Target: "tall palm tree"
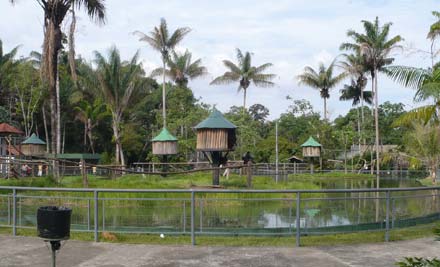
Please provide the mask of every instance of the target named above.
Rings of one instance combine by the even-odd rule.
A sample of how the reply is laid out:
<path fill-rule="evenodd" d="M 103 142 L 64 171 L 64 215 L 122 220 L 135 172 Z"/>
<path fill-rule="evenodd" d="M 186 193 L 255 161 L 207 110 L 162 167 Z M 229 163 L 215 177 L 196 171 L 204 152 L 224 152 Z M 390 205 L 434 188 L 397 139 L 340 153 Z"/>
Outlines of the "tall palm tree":
<path fill-rule="evenodd" d="M 3 92 L 6 86 L 6 83 L 12 79 L 11 75 L 13 71 L 13 69 L 16 65 L 16 62 L 14 62 L 14 58 L 16 55 L 19 47 L 17 46 L 7 53 L 4 52 L 3 47 L 3 43 L 1 39 L 0 40 L 0 93 L 4 93 Z"/>
<path fill-rule="evenodd" d="M 102 100 L 98 98 L 92 103 L 83 99 L 78 102 L 74 109 L 76 113 L 76 117 L 75 118 L 84 124 L 84 134 L 83 139 L 84 151 L 90 150 L 93 154 L 95 153 L 94 146 L 93 133 L 93 129 L 97 126 L 100 121 L 108 115 L 106 107 L 101 101 Z M 87 147 L 87 140 L 88 139 L 89 144 Z"/>
<path fill-rule="evenodd" d="M 167 61 L 168 68 L 164 69 L 162 68 L 158 68 L 152 71 L 151 76 L 155 77 L 160 75 L 164 73 L 167 77 L 175 82 L 177 86 L 183 87 L 187 87 L 188 81 L 205 75 L 207 74 L 207 69 L 202 65 L 201 59 L 197 59 L 196 61 L 192 62 L 192 54 L 187 50 L 183 54 L 172 51 L 171 53 L 171 57 L 168 58 Z"/>
<path fill-rule="evenodd" d="M 436 52 L 434 50 L 434 46 L 436 39 L 440 37 L 440 12 L 436 11 L 432 11 L 432 15 L 438 20 L 430 26 L 430 29 L 427 35 L 427 38 L 431 40 L 430 52 L 431 54 L 431 63 L 433 68 L 434 66 L 434 60 Z"/>
<path fill-rule="evenodd" d="M 407 125 L 413 120 L 422 121 L 425 123 L 432 122 L 438 124 L 440 123 L 440 68 L 430 69 L 426 69 L 402 66 L 391 66 L 387 68 L 388 74 L 394 81 L 406 87 L 417 89 L 414 98 L 414 102 L 424 103 L 428 101 L 432 103 L 412 109 L 396 121 L 396 125 L 406 124 Z"/>
<path fill-rule="evenodd" d="M 174 50 L 174 49 L 192 29 L 185 27 L 179 28 L 175 30 L 172 34 L 169 33 L 167 24 L 166 20 L 162 18 L 159 26 L 154 28 L 148 35 L 139 31 L 133 32 L 141 38 L 139 40 L 147 43 L 156 51 L 160 52 L 163 65 L 162 66 L 163 73 L 162 96 L 162 105 L 163 123 L 163 127 L 166 128 L 166 87 L 165 83 L 166 71 L 166 64 L 169 59 L 170 52 Z"/>
<path fill-rule="evenodd" d="M 58 61 L 58 56 L 59 52 L 62 48 L 62 33 L 61 26 L 66 16 L 67 12 L 73 8 L 84 8 L 88 16 L 99 23 L 104 23 L 105 19 L 105 0 L 35 0 L 39 6 L 43 9 L 44 15 L 44 35 L 42 59 L 42 65 L 41 69 L 43 77 L 48 86 L 51 118 L 51 145 L 52 153 L 56 155 L 60 139 L 58 135 L 59 108 L 57 101 L 57 93 Z M 54 161 L 54 176 L 58 179 L 58 167 Z M 17 0 L 10 0 L 11 4 L 17 2 Z"/>
<path fill-rule="evenodd" d="M 136 95 L 139 93 L 143 86 L 144 79 L 142 79 L 144 74 L 140 65 L 137 63 L 138 59 L 138 53 L 135 54 L 129 62 L 121 62 L 120 53 L 116 47 L 112 47 L 109 51 L 107 59 L 98 52 L 95 51 L 95 63 L 97 66 L 97 76 L 99 81 L 99 85 L 102 97 L 110 111 L 112 116 L 112 125 L 115 144 L 115 162 L 124 166 L 125 162 L 121 140 L 121 128 L 124 121 L 124 115 L 127 108 L 133 105 L 135 101 L 139 99 Z"/>
<path fill-rule="evenodd" d="M 296 77 L 300 85 L 306 85 L 312 88 L 320 90 L 321 99 L 322 97 L 324 101 L 324 120 L 327 121 L 327 100 L 330 96 L 330 90 L 332 89 L 346 77 L 346 73 L 342 73 L 334 76 L 335 61 L 334 61 L 327 67 L 322 63 L 319 64 L 319 68 L 316 72 L 312 67 L 307 66 L 304 68 L 304 72 Z"/>
<path fill-rule="evenodd" d="M 372 91 L 374 95 L 374 99 L 375 109 L 374 113 L 375 121 L 375 139 L 376 161 L 376 167 L 377 171 L 376 175 L 377 181 L 377 186 L 379 189 L 379 174 L 380 168 L 379 145 L 378 99 L 377 76 L 379 71 L 383 71 L 385 66 L 390 65 L 395 59 L 389 56 L 393 50 L 401 46 L 397 44 L 403 40 L 401 36 L 397 35 L 390 38 L 389 33 L 392 23 L 385 23 L 384 25 L 380 25 L 378 17 L 372 22 L 363 20 L 364 33 L 358 33 L 352 30 L 347 31 L 347 36 L 353 40 L 353 43 L 343 43 L 340 47 L 341 50 L 350 50 L 363 56 L 365 60 L 365 64 L 370 74 L 372 82 Z"/>
<path fill-rule="evenodd" d="M 251 53 L 247 52 L 244 55 L 240 49 L 236 49 L 236 54 L 238 65 L 229 60 L 223 60 L 223 64 L 228 70 L 222 75 L 214 79 L 210 84 L 212 85 L 229 84 L 239 82 L 238 91 L 243 90 L 244 94 L 243 101 L 243 109 L 246 110 L 246 96 L 247 90 L 251 83 L 258 87 L 273 87 L 275 84 L 271 80 L 275 79 L 276 74 L 267 74 L 263 72 L 273 65 L 270 63 L 266 63 L 259 66 L 258 67 L 252 66 L 251 57 Z"/>
<path fill-rule="evenodd" d="M 352 101 L 352 107 L 356 106 L 360 103 L 362 103 L 361 109 L 363 114 L 363 103 L 364 101 L 369 104 L 372 104 L 372 91 L 364 91 L 365 86 L 367 81 L 365 77 L 360 77 L 356 80 L 351 79 L 351 85 L 344 85 L 344 88 L 340 90 L 341 95 L 339 99 L 343 101 Z M 360 113 L 357 107 L 357 114 L 358 118 L 357 123 L 359 143 L 359 151 L 361 154 L 361 146 L 362 134 Z"/>

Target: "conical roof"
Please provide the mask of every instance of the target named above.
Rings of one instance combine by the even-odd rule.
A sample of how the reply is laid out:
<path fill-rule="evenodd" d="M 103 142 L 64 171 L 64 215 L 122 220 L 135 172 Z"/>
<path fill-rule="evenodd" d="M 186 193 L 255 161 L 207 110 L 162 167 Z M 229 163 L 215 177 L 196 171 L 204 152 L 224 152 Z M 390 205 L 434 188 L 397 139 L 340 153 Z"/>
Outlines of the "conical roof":
<path fill-rule="evenodd" d="M 221 112 L 214 108 L 214 109 L 208 117 L 197 125 L 196 127 L 195 125 L 195 129 L 209 128 L 214 129 L 233 129 L 237 128 L 236 126 L 229 121 L 223 116 Z"/>
<path fill-rule="evenodd" d="M 36 136 L 34 132 L 31 136 L 21 143 L 24 144 L 29 144 L 44 145 L 47 143 L 45 142 Z"/>
<path fill-rule="evenodd" d="M 300 146 L 303 147 L 321 147 L 322 145 L 315 140 L 311 135 L 308 140 Z"/>
<path fill-rule="evenodd" d="M 172 135 L 166 128 L 163 128 L 161 132 L 157 136 L 152 139 L 153 142 L 160 142 L 173 141 L 177 141 L 177 138 Z"/>

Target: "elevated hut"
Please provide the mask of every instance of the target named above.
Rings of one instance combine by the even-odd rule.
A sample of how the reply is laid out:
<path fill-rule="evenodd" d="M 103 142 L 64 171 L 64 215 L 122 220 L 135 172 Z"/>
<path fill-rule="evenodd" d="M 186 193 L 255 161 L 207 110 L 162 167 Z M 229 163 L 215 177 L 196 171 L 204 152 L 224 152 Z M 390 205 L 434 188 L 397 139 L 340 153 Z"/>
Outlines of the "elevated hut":
<path fill-rule="evenodd" d="M 178 153 L 177 146 L 177 138 L 172 135 L 166 128 L 163 128 L 161 132 L 157 136 L 152 139 L 152 151 L 154 155 L 173 155 Z"/>
<path fill-rule="evenodd" d="M 33 133 L 31 136 L 21 143 L 21 152 L 26 156 L 40 156 L 45 154 L 46 147 L 46 143 L 38 137 Z"/>
<path fill-rule="evenodd" d="M 311 173 L 313 173 L 314 163 L 314 158 L 319 158 L 321 157 L 321 153 L 322 145 L 315 140 L 311 135 L 308 140 L 304 143 L 301 145 L 304 158 L 308 158 L 310 161 L 310 167 Z"/>
<path fill-rule="evenodd" d="M 229 151 L 233 151 L 236 143 L 236 126 L 229 121 L 215 108 L 208 117 L 197 125 L 195 128 L 197 132 L 197 142 L 196 149 L 205 153 L 211 162 L 212 167 L 219 167 L 220 164 L 226 163 L 227 154 Z M 219 170 L 217 169 L 213 171 L 213 185 L 219 185 Z"/>
<path fill-rule="evenodd" d="M 20 155 L 20 152 L 18 148 L 23 139 L 23 135 L 24 135 L 23 131 L 22 131 L 11 125 L 6 123 L 1 123 L 0 126 L 0 156 L 16 156 Z"/>

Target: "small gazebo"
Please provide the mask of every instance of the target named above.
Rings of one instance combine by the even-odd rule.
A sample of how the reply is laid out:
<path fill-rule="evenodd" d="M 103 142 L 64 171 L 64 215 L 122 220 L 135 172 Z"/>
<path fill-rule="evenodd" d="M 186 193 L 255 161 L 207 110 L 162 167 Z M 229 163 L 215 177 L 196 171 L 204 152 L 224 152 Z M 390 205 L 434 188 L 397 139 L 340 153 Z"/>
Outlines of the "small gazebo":
<path fill-rule="evenodd" d="M 321 157 L 321 153 L 322 145 L 315 140 L 311 135 L 308 140 L 304 143 L 301 145 L 304 159 L 305 158 L 309 158 L 310 160 L 310 169 L 311 173 L 313 173 L 314 163 L 314 158 L 319 158 Z"/>
<path fill-rule="evenodd" d="M 152 151 L 154 155 L 172 155 L 177 154 L 177 138 L 172 135 L 166 128 L 163 128 L 161 132 L 157 136 L 152 139 Z"/>
<path fill-rule="evenodd" d="M 226 163 L 227 155 L 229 151 L 233 151 L 236 143 L 236 126 L 226 119 L 218 110 L 214 108 L 210 115 L 204 120 L 198 124 L 195 128 L 197 132 L 197 142 L 196 149 L 205 153 L 205 156 L 208 152 L 209 154 L 208 158 L 211 162 L 213 168 L 219 167 L 221 163 Z M 213 172 L 213 185 L 219 185 L 219 170 L 215 169 Z"/>
<path fill-rule="evenodd" d="M 178 151 L 177 146 L 177 138 L 175 137 L 164 127 L 161 132 L 157 136 L 152 139 L 152 149 L 153 155 L 156 155 L 161 157 L 162 167 L 162 172 L 164 172 L 165 173 L 168 169 L 166 164 L 168 163 L 168 155 L 173 155 L 177 154 Z M 165 176 L 165 174 L 162 175 Z"/>
<path fill-rule="evenodd" d="M 44 155 L 46 148 L 46 142 L 45 142 L 38 137 L 33 133 L 31 136 L 21 143 L 21 152 L 26 156 L 39 156 Z"/>

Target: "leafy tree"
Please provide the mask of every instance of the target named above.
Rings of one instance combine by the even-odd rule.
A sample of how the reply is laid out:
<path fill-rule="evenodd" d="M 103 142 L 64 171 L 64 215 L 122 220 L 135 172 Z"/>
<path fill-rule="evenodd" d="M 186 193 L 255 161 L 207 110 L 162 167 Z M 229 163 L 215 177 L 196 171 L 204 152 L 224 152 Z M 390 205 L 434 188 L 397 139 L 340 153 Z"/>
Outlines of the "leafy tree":
<path fill-rule="evenodd" d="M 430 27 L 430 29 L 427 35 L 427 38 L 431 40 L 430 52 L 431 54 L 431 60 L 432 68 L 434 68 L 434 59 L 436 55 L 436 53 L 434 50 L 435 41 L 440 37 L 440 12 L 436 11 L 432 11 L 432 15 L 437 19 Z"/>
<path fill-rule="evenodd" d="M 334 61 L 327 67 L 322 63 L 319 64 L 319 69 L 316 71 L 312 68 L 308 66 L 304 68 L 304 73 L 298 76 L 297 77 L 300 85 L 305 85 L 310 87 L 314 89 L 318 89 L 320 93 L 321 97 L 324 101 L 324 120 L 327 120 L 327 100 L 330 96 L 330 90 L 332 89 L 340 82 L 345 78 L 346 74 L 344 73 L 334 76 L 333 71 L 334 71 L 335 61 Z"/>
<path fill-rule="evenodd" d="M 139 94 L 143 88 L 144 82 L 142 78 L 144 74 L 140 65 L 137 63 L 138 59 L 138 53 L 135 54 L 129 62 L 122 62 L 120 56 L 118 49 L 116 47 L 112 47 L 109 51 L 107 58 L 95 50 L 95 62 L 97 65 L 97 73 L 102 96 L 112 115 L 112 124 L 115 146 L 115 161 L 119 164 L 125 165 L 125 162 L 121 139 L 121 132 L 124 122 L 124 114 L 128 106 L 135 104 L 133 103 L 139 100 Z"/>
<path fill-rule="evenodd" d="M 189 80 L 201 77 L 207 74 L 207 69 L 202 65 L 201 59 L 197 59 L 196 61 L 192 62 L 192 54 L 187 50 L 182 54 L 171 51 L 171 57 L 167 59 L 168 69 L 158 68 L 154 70 L 150 76 L 154 77 L 165 73 L 166 76 L 173 81 L 180 87 L 187 87 Z"/>
<path fill-rule="evenodd" d="M 377 170 L 377 179 L 379 179 L 380 162 L 379 153 L 379 120 L 377 76 L 379 71 L 384 71 L 384 67 L 391 64 L 395 58 L 389 57 L 390 53 L 395 49 L 399 47 L 398 43 L 403 40 L 401 36 L 397 35 L 390 38 L 389 33 L 392 23 L 385 23 L 384 25 L 380 25 L 378 17 L 377 16 L 374 22 L 363 20 L 364 33 L 358 33 L 353 30 L 349 30 L 346 35 L 352 39 L 354 43 L 343 43 L 340 47 L 341 50 L 350 50 L 363 56 L 365 61 L 365 65 L 369 72 L 372 80 L 372 91 L 374 95 L 375 111 L 375 143 Z M 379 188 L 379 183 L 376 184 Z"/>
<path fill-rule="evenodd" d="M 163 74 L 162 87 L 162 105 L 163 127 L 166 128 L 166 86 L 165 82 L 166 72 L 166 64 L 169 60 L 170 53 L 183 39 L 191 30 L 190 28 L 184 27 L 176 29 L 170 36 L 166 20 L 162 17 L 159 27 L 155 27 L 148 35 L 139 31 L 134 32 L 141 38 L 139 40 L 147 43 L 156 51 L 160 52 L 162 59 L 163 66 L 162 67 Z"/>
<path fill-rule="evenodd" d="M 243 90 L 244 95 L 243 98 L 243 110 L 246 110 L 246 96 L 247 90 L 252 82 L 256 86 L 265 88 L 274 86 L 274 84 L 271 80 L 275 78 L 276 74 L 267 74 L 263 72 L 273 65 L 270 63 L 266 63 L 259 66 L 258 67 L 252 66 L 252 58 L 251 53 L 247 52 L 244 55 L 240 49 L 236 49 L 236 56 L 238 64 L 236 64 L 229 60 L 223 60 L 223 64 L 228 70 L 222 75 L 214 79 L 210 84 L 212 85 L 229 84 L 239 82 L 238 91 Z"/>
<path fill-rule="evenodd" d="M 254 120 L 258 121 L 263 122 L 266 120 L 269 115 L 269 109 L 263 105 L 261 104 L 255 104 L 249 107 L 249 111 Z"/>
<path fill-rule="evenodd" d="M 15 69 L 18 63 L 14 60 L 14 56 L 15 57 L 19 47 L 17 46 L 7 53 L 4 52 L 2 40 L 0 38 L 0 95 L 4 98 L 9 92 L 10 94 L 9 86 L 10 88 L 10 83 L 13 79 L 15 73 Z"/>

